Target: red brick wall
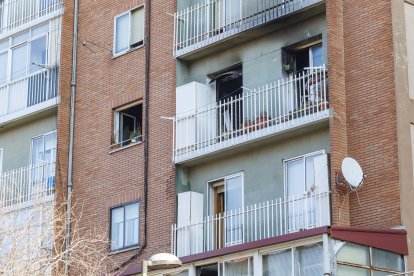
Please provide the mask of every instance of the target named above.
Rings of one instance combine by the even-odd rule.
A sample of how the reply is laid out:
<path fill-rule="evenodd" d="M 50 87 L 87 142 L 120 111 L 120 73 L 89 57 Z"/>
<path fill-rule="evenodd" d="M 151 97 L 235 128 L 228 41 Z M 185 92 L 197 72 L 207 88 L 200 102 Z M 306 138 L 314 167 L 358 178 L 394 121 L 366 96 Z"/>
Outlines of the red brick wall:
<path fill-rule="evenodd" d="M 396 117 L 396 105 L 394 83 L 394 74 L 391 11 L 390 1 L 349 0 L 345 1 L 327 0 L 328 23 L 330 86 L 333 114 L 331 126 L 332 160 L 332 176 L 340 170 L 340 159 L 346 154 L 359 161 L 367 178 L 363 188 L 359 192 L 351 194 L 349 198 L 349 222 L 351 226 L 370 227 L 394 227 L 400 225 L 400 208 Z M 340 199 L 334 197 L 334 224 L 344 224 L 348 223 L 337 216 Z M 345 69 L 342 73 L 341 66 Z"/>
<path fill-rule="evenodd" d="M 113 108 L 137 100 L 145 101 L 145 47 L 139 48 L 116 58 L 105 48 L 113 48 L 114 17 L 119 14 L 143 3 L 142 0 L 115 1 L 111 0 L 92 1 L 80 1 L 79 12 L 79 29 L 77 95 L 76 93 L 73 181 L 73 203 L 82 209 L 82 216 L 78 225 L 86 230 L 94 229 L 108 235 L 110 207 L 136 200 L 141 200 L 141 213 L 140 240 L 144 241 L 143 191 L 144 187 L 144 143 L 110 153 L 113 119 Z M 151 68 L 149 106 L 149 126 L 148 130 L 149 156 L 148 203 L 148 226 L 147 246 L 140 258 L 147 257 L 155 253 L 170 251 L 170 229 L 174 221 L 175 201 L 175 177 L 172 159 L 172 122 L 160 119 L 161 116 L 173 116 L 175 109 L 175 63 L 172 56 L 173 28 L 173 17 L 167 14 L 175 11 L 175 1 L 152 0 L 151 22 Z M 137 253 L 137 249 L 111 255 L 117 264 L 121 264 Z M 67 119 L 68 112 L 65 104 L 64 115 L 61 120 Z M 81 41 L 90 41 L 99 46 L 89 43 L 82 45 Z M 102 252 L 108 252 L 108 247 L 102 246 Z M 70 83 L 67 75 L 62 81 Z M 65 133 L 67 129 L 66 124 L 62 123 Z M 63 138 L 62 145 L 67 141 Z M 135 259 L 132 263 L 139 263 Z"/>

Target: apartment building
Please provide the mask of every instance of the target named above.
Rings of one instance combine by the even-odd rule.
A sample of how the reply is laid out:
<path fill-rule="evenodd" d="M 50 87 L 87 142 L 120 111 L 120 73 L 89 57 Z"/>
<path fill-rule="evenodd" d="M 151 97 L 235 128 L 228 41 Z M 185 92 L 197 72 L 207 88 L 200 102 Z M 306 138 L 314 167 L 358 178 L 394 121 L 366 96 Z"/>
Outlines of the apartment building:
<path fill-rule="evenodd" d="M 177 61 L 176 84 L 176 114 L 174 124 L 174 162 L 176 166 L 176 188 L 177 198 L 176 221 L 172 228 L 172 253 L 180 257 L 184 266 L 170 271 L 154 271 L 153 275 L 396 275 L 413 269 L 412 250 L 412 221 L 413 193 L 411 95 L 413 38 L 409 30 L 413 25 L 413 1 L 368 1 L 274 0 L 256 1 L 220 0 L 178 1 L 175 14 L 174 55 Z M 362 168 L 360 178 L 354 186 L 343 179 L 342 162 L 347 157 L 352 157 Z"/>
<path fill-rule="evenodd" d="M 60 99 L 59 79 L 60 71 L 60 46 L 63 5 L 61 0 L 1 0 L 0 5 L 0 226 L 1 231 L 0 246 L 0 271 L 10 255 L 16 253 L 29 259 L 39 257 L 41 249 L 49 248 L 52 241 L 52 217 L 55 199 L 57 140 L 57 116 Z M 8 262 L 9 268 L 14 266 Z"/>

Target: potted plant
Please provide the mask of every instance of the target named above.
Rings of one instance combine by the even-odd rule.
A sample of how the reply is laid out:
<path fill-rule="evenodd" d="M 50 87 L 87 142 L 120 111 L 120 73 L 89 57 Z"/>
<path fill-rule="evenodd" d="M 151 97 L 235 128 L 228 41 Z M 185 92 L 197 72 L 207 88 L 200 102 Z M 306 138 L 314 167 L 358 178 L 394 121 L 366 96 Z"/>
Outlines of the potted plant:
<path fill-rule="evenodd" d="M 130 137 L 129 137 L 132 143 L 135 143 L 141 140 L 141 129 L 138 125 L 136 129 L 136 130 L 130 133 Z"/>
<path fill-rule="evenodd" d="M 289 63 L 283 65 L 283 70 L 284 68 L 285 72 L 290 73 L 292 73 L 294 69 L 294 68 L 293 64 Z"/>

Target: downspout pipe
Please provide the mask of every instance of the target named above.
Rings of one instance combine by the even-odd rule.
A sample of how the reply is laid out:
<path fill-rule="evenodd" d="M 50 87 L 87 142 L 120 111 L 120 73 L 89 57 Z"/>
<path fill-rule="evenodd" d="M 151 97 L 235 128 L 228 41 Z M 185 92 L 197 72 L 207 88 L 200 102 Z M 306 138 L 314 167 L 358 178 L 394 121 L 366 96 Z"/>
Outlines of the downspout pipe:
<path fill-rule="evenodd" d="M 147 222 L 148 224 L 147 216 L 148 194 L 148 183 L 149 161 L 149 107 L 150 85 L 150 48 L 151 39 L 150 35 L 151 31 L 151 0 L 147 0 L 145 8 L 146 8 L 146 29 L 145 54 L 146 59 L 145 70 L 145 97 L 144 101 L 145 107 L 145 117 L 144 124 L 145 128 L 144 139 L 144 242 L 140 249 L 141 251 L 146 247 L 147 243 Z"/>
<path fill-rule="evenodd" d="M 79 4 L 78 0 L 74 0 L 73 38 L 72 53 L 72 73 L 71 77 L 70 112 L 70 120 L 69 139 L 68 162 L 67 190 L 66 199 L 66 228 L 64 264 L 64 274 L 69 275 L 70 251 L 71 223 L 71 205 L 73 185 L 73 153 L 74 131 L 75 102 L 76 89 L 77 65 L 77 55 L 78 33 L 78 28 Z"/>

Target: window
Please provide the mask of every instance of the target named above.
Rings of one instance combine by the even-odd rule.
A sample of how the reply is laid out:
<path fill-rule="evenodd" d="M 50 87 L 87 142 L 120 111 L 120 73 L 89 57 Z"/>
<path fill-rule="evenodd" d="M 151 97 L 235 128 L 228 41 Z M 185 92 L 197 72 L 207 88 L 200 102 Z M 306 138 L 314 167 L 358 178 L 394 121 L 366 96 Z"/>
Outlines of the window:
<path fill-rule="evenodd" d="M 48 192 L 51 192 L 55 187 L 55 166 L 54 162 L 56 161 L 56 132 L 52 132 L 33 138 L 31 142 L 31 155 L 30 160 L 32 167 L 32 181 L 39 184 L 44 183 Z"/>
<path fill-rule="evenodd" d="M 142 104 L 135 104 L 114 111 L 114 136 L 113 140 L 112 149 L 114 149 L 125 146 L 142 141 Z"/>
<path fill-rule="evenodd" d="M 111 209 L 111 247 L 111 251 L 114 251 L 125 248 L 138 245 L 139 241 L 139 203 L 133 203 L 126 205 L 122 206 Z"/>
<path fill-rule="evenodd" d="M 323 248 L 322 243 L 317 243 L 280 251 L 277 251 L 266 254 L 262 256 L 263 264 L 263 276 L 274 276 L 297 275 L 309 276 L 318 275 L 323 275 Z"/>
<path fill-rule="evenodd" d="M 225 246 L 229 246 L 241 243 L 243 234 L 243 216 L 241 212 L 243 208 L 243 174 L 235 174 L 237 175 L 228 176 L 222 179 L 214 181 L 210 183 L 210 211 L 212 215 L 219 215 L 223 218 L 223 222 L 217 224 L 217 228 L 215 240 L 217 249 Z"/>
<path fill-rule="evenodd" d="M 323 151 L 319 151 L 284 161 L 285 200 L 287 201 L 288 215 L 288 232 L 294 232 L 325 225 L 329 225 L 330 217 L 329 212 L 321 206 L 328 206 L 329 198 L 328 194 L 329 188 L 329 179 L 327 155 Z"/>
<path fill-rule="evenodd" d="M 306 40 L 296 43 L 285 48 L 283 52 L 283 58 L 282 56 L 285 71 L 289 73 L 300 73 L 307 68 L 312 67 L 319 67 L 323 66 L 324 62 L 324 58 L 322 41 L 322 37 L 323 36 L 319 35 Z"/>
<path fill-rule="evenodd" d="M 56 158 L 56 131 L 51 133 L 43 134 L 43 135 L 33 138 L 31 142 L 31 164 L 36 165 L 40 163 L 51 163 L 55 162 Z"/>
<path fill-rule="evenodd" d="M 133 9 L 115 17 L 114 38 L 114 55 L 117 55 L 126 52 L 139 46 L 143 44 L 144 34 L 144 7 L 138 7 L 140 8 Z"/>
<path fill-rule="evenodd" d="M 337 276 L 348 275 L 352 276 L 355 275 L 389 275 L 398 274 L 404 271 L 405 268 L 403 256 L 395 253 L 383 250 L 350 243 L 345 243 L 337 240 L 336 242 L 340 249 L 337 255 Z"/>
<path fill-rule="evenodd" d="M 7 82 L 17 80 L 34 73 L 44 68 L 47 64 L 47 58 L 49 30 L 49 24 L 45 24 L 28 30 L 24 32 L 0 41 L 0 85 L 1 85 Z"/>

